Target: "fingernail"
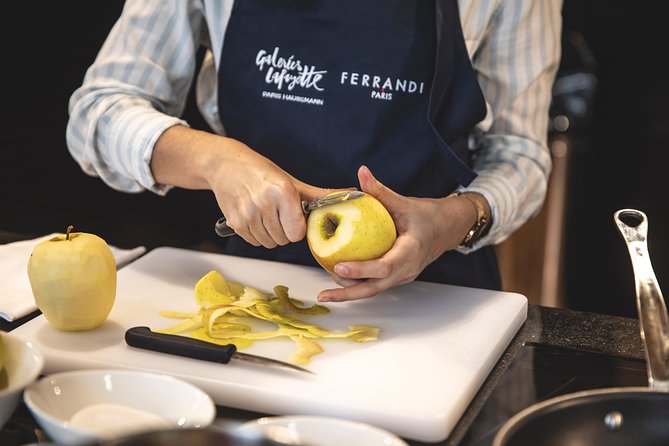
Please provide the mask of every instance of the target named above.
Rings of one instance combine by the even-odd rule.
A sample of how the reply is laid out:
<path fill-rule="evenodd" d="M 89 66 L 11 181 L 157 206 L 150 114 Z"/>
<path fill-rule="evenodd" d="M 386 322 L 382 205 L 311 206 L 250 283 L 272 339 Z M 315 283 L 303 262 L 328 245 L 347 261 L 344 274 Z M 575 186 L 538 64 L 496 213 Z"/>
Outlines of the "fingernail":
<path fill-rule="evenodd" d="M 347 266 L 339 264 L 337 264 L 336 266 L 335 264 L 334 270 L 337 275 L 344 277 L 349 273 L 349 269 Z"/>

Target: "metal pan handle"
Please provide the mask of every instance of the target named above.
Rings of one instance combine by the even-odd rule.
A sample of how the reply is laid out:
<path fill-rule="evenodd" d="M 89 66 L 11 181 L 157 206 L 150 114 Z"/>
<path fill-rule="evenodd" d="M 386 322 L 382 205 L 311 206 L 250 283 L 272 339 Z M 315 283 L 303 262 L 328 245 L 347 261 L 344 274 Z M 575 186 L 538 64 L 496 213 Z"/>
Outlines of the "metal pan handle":
<path fill-rule="evenodd" d="M 637 299 L 637 308 L 639 316 L 641 338 L 644 343 L 647 362 L 649 384 L 651 388 L 669 390 L 669 318 L 666 305 L 652 266 L 647 245 L 648 222 L 646 214 L 641 211 L 630 209 L 622 209 L 614 212 L 614 220 L 619 231 L 626 243 L 633 267 Z"/>

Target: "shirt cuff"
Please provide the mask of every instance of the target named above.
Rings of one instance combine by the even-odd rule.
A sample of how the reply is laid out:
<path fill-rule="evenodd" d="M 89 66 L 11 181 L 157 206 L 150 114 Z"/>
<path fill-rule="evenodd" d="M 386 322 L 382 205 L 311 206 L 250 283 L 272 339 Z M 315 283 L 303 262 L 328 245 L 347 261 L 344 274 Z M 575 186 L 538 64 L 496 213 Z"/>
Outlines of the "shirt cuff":
<path fill-rule="evenodd" d="M 513 207 L 514 195 L 503 192 L 509 190 L 509 185 L 502 179 L 493 175 L 486 176 L 484 172 L 478 176 L 470 186 L 457 189 L 461 192 L 474 192 L 483 196 L 489 204 L 491 209 L 491 223 L 487 233 L 480 238 L 470 247 L 460 246 L 456 248 L 458 252 L 466 254 L 475 251 L 483 246 L 499 243 L 509 235 L 507 229 L 509 225 L 508 218 L 507 219 L 502 209 Z"/>
<path fill-rule="evenodd" d="M 130 143 L 126 145 L 131 152 L 128 158 L 130 161 L 128 166 L 131 176 L 144 188 L 162 196 L 166 194 L 174 186 L 157 183 L 150 168 L 151 157 L 157 140 L 167 129 L 176 125 L 180 125 L 189 126 L 187 122 L 181 119 L 153 111 L 153 112 L 143 114 L 142 119 L 135 119 L 133 124 L 134 130 Z"/>

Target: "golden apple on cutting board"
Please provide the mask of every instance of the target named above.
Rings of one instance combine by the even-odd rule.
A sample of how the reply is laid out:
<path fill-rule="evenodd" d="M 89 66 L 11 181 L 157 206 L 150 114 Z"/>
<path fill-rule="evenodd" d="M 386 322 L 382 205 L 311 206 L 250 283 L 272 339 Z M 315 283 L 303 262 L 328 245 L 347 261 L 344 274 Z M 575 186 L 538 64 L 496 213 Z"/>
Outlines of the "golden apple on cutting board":
<path fill-rule="evenodd" d="M 345 201 L 312 210 L 308 217 L 306 238 L 312 255 L 321 266 L 328 271 L 334 272 L 334 266 L 338 263 L 348 261 L 360 261 L 376 259 L 384 255 L 393 245 L 397 236 L 395 224 L 387 209 L 373 195 L 365 194 L 361 197 Z"/>
<path fill-rule="evenodd" d="M 105 240 L 94 234 L 79 232 L 71 232 L 73 226 L 69 226 L 66 233 L 41 242 L 35 246 L 29 259 L 27 270 L 35 302 L 50 324 L 59 329 L 67 331 L 89 330 L 98 326 L 107 319 L 115 301 L 117 276 L 115 260 L 110 249 Z"/>

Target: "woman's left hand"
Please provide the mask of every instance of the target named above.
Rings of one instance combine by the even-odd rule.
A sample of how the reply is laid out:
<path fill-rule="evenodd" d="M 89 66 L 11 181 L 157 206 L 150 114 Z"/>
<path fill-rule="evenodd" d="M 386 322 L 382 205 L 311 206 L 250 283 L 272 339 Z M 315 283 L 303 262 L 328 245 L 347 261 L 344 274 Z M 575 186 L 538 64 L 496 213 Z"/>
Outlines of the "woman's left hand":
<path fill-rule="evenodd" d="M 394 245 L 383 257 L 375 260 L 351 262 L 343 262 L 336 265 L 334 279 L 342 288 L 324 290 L 319 293 L 318 300 L 322 302 L 334 302 L 354 300 L 372 297 L 394 286 L 411 282 L 431 263 L 446 251 L 458 246 L 476 219 L 476 209 L 466 198 L 454 197 L 434 198 L 416 198 L 403 196 L 386 187 L 374 177 L 367 167 L 361 166 L 358 173 L 361 190 L 377 198 L 386 208 L 394 219 L 398 235 Z"/>

